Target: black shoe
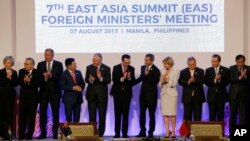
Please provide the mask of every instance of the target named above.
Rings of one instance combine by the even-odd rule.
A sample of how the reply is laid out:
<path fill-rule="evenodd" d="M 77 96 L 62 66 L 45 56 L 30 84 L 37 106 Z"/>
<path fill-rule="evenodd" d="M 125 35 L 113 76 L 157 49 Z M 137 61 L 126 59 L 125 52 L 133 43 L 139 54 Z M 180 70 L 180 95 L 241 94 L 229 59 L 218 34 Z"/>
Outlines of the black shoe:
<path fill-rule="evenodd" d="M 11 140 L 11 138 L 9 137 L 4 137 L 3 140 Z"/>
<path fill-rule="evenodd" d="M 153 134 L 149 134 L 148 137 L 149 138 L 155 138 Z"/>
<path fill-rule="evenodd" d="M 53 136 L 53 139 L 58 139 L 58 136 Z"/>
<path fill-rule="evenodd" d="M 26 137 L 26 140 L 32 140 L 32 137 L 28 137 L 30 136 Z"/>
<path fill-rule="evenodd" d="M 129 138 L 129 136 L 128 135 L 124 135 L 121 137 L 125 138 Z"/>
<path fill-rule="evenodd" d="M 114 136 L 112 137 L 114 138 L 120 138 L 120 135 L 116 135 Z"/>
<path fill-rule="evenodd" d="M 36 139 L 45 139 L 47 137 L 45 135 L 41 135 Z"/>
<path fill-rule="evenodd" d="M 19 137 L 18 140 L 24 140 L 26 138 L 23 137 Z"/>
<path fill-rule="evenodd" d="M 144 134 L 141 133 L 135 137 L 141 138 L 146 137 L 146 134 Z"/>

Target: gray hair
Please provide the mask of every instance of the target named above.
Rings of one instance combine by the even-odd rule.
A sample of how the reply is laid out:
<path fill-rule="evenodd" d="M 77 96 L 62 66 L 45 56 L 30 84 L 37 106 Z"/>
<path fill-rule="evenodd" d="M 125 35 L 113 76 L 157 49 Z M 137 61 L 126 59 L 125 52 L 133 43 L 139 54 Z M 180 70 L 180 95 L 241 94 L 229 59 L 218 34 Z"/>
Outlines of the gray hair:
<path fill-rule="evenodd" d="M 3 60 L 4 65 L 7 61 L 10 61 L 13 67 L 15 60 L 14 62 L 14 58 L 11 56 L 6 56 Z"/>
<path fill-rule="evenodd" d="M 44 50 L 46 51 L 43 53 L 46 53 L 48 51 L 52 53 L 54 56 L 54 50 L 52 48 L 48 48 Z"/>
<path fill-rule="evenodd" d="M 35 62 L 33 58 L 29 57 L 24 60 L 29 61 L 31 61 L 34 66 L 35 64 Z"/>
<path fill-rule="evenodd" d="M 170 65 L 171 66 L 175 65 L 174 64 L 174 62 L 173 58 L 168 56 L 169 57 L 164 58 L 162 62 L 165 64 L 166 63 Z"/>
<path fill-rule="evenodd" d="M 103 58 L 101 53 L 95 53 L 94 56 L 96 56 L 100 58 L 102 61 Z"/>
<path fill-rule="evenodd" d="M 194 61 L 196 61 L 195 57 L 191 56 L 192 57 L 188 57 L 187 62 Z"/>

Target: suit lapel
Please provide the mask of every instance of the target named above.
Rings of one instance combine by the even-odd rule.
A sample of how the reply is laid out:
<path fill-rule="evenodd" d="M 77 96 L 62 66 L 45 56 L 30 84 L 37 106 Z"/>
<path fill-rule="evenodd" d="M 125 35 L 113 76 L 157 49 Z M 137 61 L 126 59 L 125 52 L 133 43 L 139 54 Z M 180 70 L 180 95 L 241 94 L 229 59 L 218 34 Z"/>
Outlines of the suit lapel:
<path fill-rule="evenodd" d="M 118 70 L 120 73 L 122 77 L 123 75 L 123 71 L 122 64 L 119 65 L 119 70 Z"/>
<path fill-rule="evenodd" d="M 75 71 L 76 80 L 76 84 L 78 84 L 79 80 L 79 75 L 77 71 Z"/>
<path fill-rule="evenodd" d="M 71 74 L 69 70 L 67 70 L 67 74 L 70 79 L 73 85 L 74 83 L 75 85 L 75 83 L 72 76 L 71 75 Z"/>
<path fill-rule="evenodd" d="M 188 67 L 186 73 L 187 71 L 186 75 L 187 73 L 187 78 L 191 78 L 191 72 L 189 68 Z"/>
<path fill-rule="evenodd" d="M 51 72 L 53 72 L 55 69 L 55 62 L 54 60 L 51 68 Z"/>
<path fill-rule="evenodd" d="M 42 65 L 44 66 L 41 68 L 45 69 L 41 71 L 46 72 L 47 72 L 47 62 L 45 60 Z"/>
<path fill-rule="evenodd" d="M 221 75 L 225 74 L 223 73 L 223 69 L 221 65 L 218 73 Z"/>
<path fill-rule="evenodd" d="M 214 78 L 216 74 L 214 67 L 212 67 L 211 70 L 212 78 Z M 221 70 L 221 67 L 220 68 Z M 220 70 L 219 71 L 220 73 Z"/>

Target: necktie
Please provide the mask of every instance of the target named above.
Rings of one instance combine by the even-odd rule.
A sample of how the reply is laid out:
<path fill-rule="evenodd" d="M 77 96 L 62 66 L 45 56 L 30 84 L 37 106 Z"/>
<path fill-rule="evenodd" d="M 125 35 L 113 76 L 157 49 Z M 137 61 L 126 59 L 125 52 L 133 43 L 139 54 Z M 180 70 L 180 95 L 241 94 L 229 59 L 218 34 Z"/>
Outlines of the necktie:
<path fill-rule="evenodd" d="M 147 66 L 146 69 L 146 71 L 149 71 L 149 66 Z"/>
<path fill-rule="evenodd" d="M 74 71 L 71 71 L 71 75 L 73 79 L 74 83 L 76 83 L 76 76 Z"/>
<path fill-rule="evenodd" d="M 126 72 L 127 68 L 123 67 L 123 74 Z"/>
<path fill-rule="evenodd" d="M 242 70 L 242 69 L 243 68 L 239 68 L 238 70 L 239 74 L 240 77 Z"/>
<path fill-rule="evenodd" d="M 50 72 L 51 70 L 51 62 L 46 63 L 48 64 L 47 68 L 47 72 Z"/>
<path fill-rule="evenodd" d="M 218 75 L 218 68 L 215 68 L 215 74 Z"/>

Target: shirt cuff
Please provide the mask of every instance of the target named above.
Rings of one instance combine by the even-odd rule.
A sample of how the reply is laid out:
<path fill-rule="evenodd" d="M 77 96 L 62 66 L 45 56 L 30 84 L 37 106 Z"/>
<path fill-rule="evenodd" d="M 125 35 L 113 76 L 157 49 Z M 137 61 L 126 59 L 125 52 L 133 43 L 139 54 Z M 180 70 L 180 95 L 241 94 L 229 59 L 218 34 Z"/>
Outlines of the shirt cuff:
<path fill-rule="evenodd" d="M 124 80 L 122 76 L 120 79 L 121 82 L 124 82 Z"/>

